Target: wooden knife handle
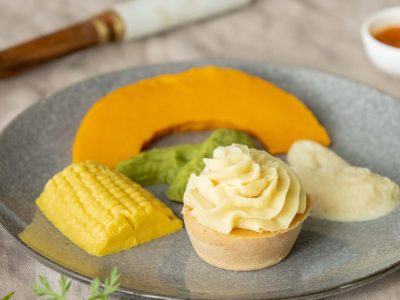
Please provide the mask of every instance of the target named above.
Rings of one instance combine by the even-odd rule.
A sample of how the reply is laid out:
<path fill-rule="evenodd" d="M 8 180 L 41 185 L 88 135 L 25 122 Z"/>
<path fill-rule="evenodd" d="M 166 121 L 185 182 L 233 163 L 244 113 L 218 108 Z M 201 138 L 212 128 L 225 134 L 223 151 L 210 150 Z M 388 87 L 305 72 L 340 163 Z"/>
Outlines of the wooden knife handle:
<path fill-rule="evenodd" d="M 117 14 L 111 11 L 107 11 L 91 19 L 72 26 L 29 41 L 0 52 L 0 78 L 10 77 L 57 58 L 71 53 L 103 43 L 118 41 L 122 39 L 123 35 L 123 23 Z"/>

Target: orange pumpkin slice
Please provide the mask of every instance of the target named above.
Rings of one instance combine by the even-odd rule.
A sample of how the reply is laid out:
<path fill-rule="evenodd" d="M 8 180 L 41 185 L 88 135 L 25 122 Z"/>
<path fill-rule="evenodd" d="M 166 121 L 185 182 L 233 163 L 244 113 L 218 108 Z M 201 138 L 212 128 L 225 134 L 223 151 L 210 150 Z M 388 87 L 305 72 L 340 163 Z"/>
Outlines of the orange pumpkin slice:
<path fill-rule="evenodd" d="M 234 69 L 207 66 L 194 68 L 178 74 L 163 75 L 147 79 L 117 89 L 95 103 L 85 116 L 78 130 L 73 148 L 73 162 L 95 160 L 107 165 L 112 166 L 136 154 L 153 139 L 174 131 L 201 130 L 222 127 L 237 129 L 252 134 L 262 142 L 272 154 L 286 152 L 294 141 L 301 139 L 310 139 L 325 145 L 330 143 L 329 136 L 313 114 L 300 100 L 269 82 L 262 79 Z"/>

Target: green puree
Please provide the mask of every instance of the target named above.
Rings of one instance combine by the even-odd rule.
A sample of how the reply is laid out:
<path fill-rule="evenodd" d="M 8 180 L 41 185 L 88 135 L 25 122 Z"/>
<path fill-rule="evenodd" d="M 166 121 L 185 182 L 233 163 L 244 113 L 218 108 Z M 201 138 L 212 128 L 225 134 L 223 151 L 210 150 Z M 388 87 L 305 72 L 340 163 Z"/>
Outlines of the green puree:
<path fill-rule="evenodd" d="M 251 148 L 253 145 L 250 136 L 242 132 L 228 129 L 218 129 L 213 132 L 202 144 L 199 152 L 186 164 L 180 169 L 169 187 L 167 193 L 167 197 L 172 200 L 179 202 L 183 202 L 183 195 L 189 178 L 192 173 L 199 175 L 204 167 L 203 158 L 208 158 L 212 157 L 215 148 L 222 146 L 228 146 L 234 143 L 247 145 Z"/>
<path fill-rule="evenodd" d="M 201 144 L 184 144 L 171 147 L 159 148 L 154 149 L 142 152 L 128 160 L 120 162 L 117 166 L 117 170 L 124 174 L 134 181 L 144 186 L 162 184 L 171 184 L 176 175 L 183 166 L 196 157 L 201 148 Z"/>
<path fill-rule="evenodd" d="M 136 182 L 142 185 L 168 184 L 170 185 L 167 192 L 167 197 L 172 200 L 179 202 L 183 202 L 183 195 L 189 178 L 192 173 L 199 175 L 204 167 L 203 158 L 208 158 L 212 157 L 214 149 L 220 146 L 228 146 L 234 143 L 247 145 L 252 148 L 253 144 L 250 136 L 242 132 L 229 129 L 217 129 L 201 144 L 189 144 L 163 148 L 160 148 L 142 152 L 129 160 L 123 161 L 117 166 L 118 170 Z"/>

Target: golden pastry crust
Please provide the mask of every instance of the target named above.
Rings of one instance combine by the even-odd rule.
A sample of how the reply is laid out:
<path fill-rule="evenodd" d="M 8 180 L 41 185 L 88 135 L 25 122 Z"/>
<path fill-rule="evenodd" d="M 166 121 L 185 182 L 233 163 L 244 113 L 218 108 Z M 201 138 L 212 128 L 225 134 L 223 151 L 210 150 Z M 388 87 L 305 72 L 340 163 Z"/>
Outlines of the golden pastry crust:
<path fill-rule="evenodd" d="M 186 228 L 193 247 L 197 254 L 205 261 L 210 264 L 223 269 L 238 271 L 248 271 L 262 269 L 277 264 L 287 256 L 292 248 L 300 232 L 303 222 L 307 218 L 311 205 L 310 200 L 307 198 L 307 208 L 305 214 L 297 214 L 291 223 L 289 228 L 283 231 L 258 233 L 253 231 L 242 229 L 235 229 L 228 235 L 222 234 L 214 230 L 199 223 L 194 217 L 190 215 L 190 208 L 185 206 L 183 210 L 183 215 Z"/>

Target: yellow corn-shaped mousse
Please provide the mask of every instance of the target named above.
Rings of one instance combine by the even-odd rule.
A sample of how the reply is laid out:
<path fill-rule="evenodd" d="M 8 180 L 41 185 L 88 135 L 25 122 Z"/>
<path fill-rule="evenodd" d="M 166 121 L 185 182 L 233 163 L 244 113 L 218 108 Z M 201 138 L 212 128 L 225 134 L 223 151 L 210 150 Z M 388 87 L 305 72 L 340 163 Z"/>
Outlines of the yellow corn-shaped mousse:
<path fill-rule="evenodd" d="M 108 167 L 92 161 L 81 163 L 75 163 L 70 165 L 50 179 L 36 202 L 39 208 L 53 225 L 75 244 L 88 253 L 97 256 L 102 256 L 123 250 L 174 232 L 182 228 L 182 223 L 169 208 L 148 191 L 122 174 Z"/>

